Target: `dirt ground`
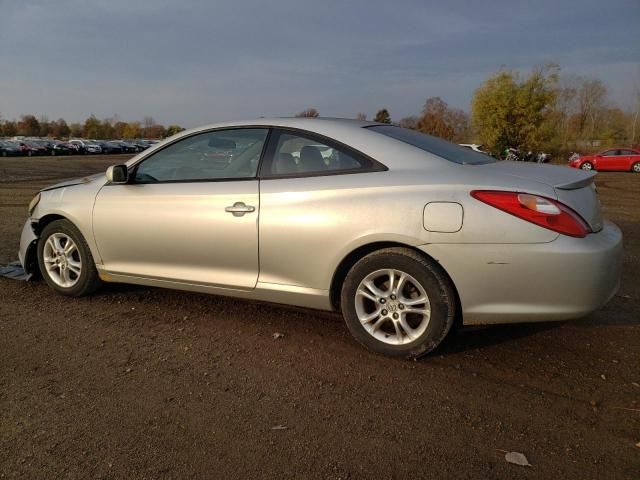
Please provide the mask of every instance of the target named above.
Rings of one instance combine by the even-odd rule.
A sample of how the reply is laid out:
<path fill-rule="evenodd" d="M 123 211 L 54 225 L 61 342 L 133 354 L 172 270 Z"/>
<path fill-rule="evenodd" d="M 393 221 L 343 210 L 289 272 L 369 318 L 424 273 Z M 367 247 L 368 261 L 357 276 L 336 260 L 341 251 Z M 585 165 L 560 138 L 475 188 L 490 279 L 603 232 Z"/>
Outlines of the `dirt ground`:
<path fill-rule="evenodd" d="M 416 363 L 373 356 L 356 344 L 337 315 L 182 292 L 111 284 L 90 298 L 72 299 L 57 295 L 42 282 L 23 282 L 0 278 L 0 478 L 56 479 L 61 478 L 337 478 L 483 478 L 640 479 L 640 356 L 640 174 L 612 173 L 598 175 L 597 184 L 606 213 L 625 233 L 624 279 L 620 292 L 603 310 L 578 321 L 550 324 L 499 326 L 458 331 L 434 354 Z M 17 258 L 19 235 L 30 199 L 39 188 L 66 178 L 97 172 L 122 159 L 111 157 L 0 159 L 0 265 Z M 532 466 L 522 467 L 505 462 L 505 451 L 524 452 Z M 274 341 L 274 332 L 285 334 Z"/>

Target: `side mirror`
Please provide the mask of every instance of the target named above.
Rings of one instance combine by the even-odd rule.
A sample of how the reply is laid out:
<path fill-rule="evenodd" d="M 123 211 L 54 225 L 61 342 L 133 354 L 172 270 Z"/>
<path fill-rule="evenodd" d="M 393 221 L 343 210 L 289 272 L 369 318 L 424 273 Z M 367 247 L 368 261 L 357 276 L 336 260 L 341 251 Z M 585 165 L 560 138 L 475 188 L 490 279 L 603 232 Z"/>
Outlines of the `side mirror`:
<path fill-rule="evenodd" d="M 106 176 L 108 181 L 113 184 L 123 184 L 127 183 L 128 179 L 128 170 L 126 165 L 116 165 L 108 167 L 106 172 Z"/>

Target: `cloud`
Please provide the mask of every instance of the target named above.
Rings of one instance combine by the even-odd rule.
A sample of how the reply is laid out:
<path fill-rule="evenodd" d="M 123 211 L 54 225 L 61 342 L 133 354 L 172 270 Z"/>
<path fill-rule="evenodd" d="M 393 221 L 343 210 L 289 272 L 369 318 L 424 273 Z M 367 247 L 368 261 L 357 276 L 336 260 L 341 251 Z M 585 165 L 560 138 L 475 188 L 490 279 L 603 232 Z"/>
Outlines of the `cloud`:
<path fill-rule="evenodd" d="M 6 118 L 32 112 L 79 121 L 92 113 L 104 118 L 116 113 L 127 120 L 150 115 L 163 122 L 179 122 L 188 126 L 220 120 L 267 115 L 289 115 L 313 105 L 324 115 L 353 116 L 359 111 L 371 113 L 385 105 L 395 118 L 418 112 L 426 97 L 439 95 L 454 106 L 467 108 L 473 91 L 487 75 L 502 67 L 526 70 L 534 65 L 554 60 L 566 70 L 598 76 L 610 84 L 613 98 L 623 104 L 638 81 L 635 72 L 640 59 L 640 5 L 637 0 L 601 2 L 586 0 L 527 2 L 508 1 L 480 2 L 368 1 L 281 1 L 131 0 L 23 0 L 19 2 L 0 0 L 0 112 Z"/>

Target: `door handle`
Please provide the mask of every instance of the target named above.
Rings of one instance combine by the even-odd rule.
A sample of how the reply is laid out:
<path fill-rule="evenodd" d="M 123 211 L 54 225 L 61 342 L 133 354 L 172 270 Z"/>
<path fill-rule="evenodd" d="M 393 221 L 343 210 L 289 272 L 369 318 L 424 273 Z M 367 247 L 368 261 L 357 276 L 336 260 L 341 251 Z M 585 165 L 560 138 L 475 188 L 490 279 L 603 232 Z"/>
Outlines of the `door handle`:
<path fill-rule="evenodd" d="M 247 205 L 243 202 L 235 202 L 233 206 L 229 206 L 225 208 L 225 211 L 234 215 L 232 216 L 239 217 L 244 215 L 247 213 L 251 213 L 255 211 L 255 207 L 253 206 Z"/>

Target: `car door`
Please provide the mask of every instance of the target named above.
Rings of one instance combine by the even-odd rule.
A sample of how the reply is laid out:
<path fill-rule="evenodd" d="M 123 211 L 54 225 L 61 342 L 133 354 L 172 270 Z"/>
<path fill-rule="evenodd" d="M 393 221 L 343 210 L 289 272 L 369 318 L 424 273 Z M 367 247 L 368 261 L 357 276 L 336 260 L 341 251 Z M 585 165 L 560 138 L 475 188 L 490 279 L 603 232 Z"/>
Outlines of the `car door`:
<path fill-rule="evenodd" d="M 615 149 L 611 149 L 603 152 L 597 155 L 596 159 L 597 169 L 599 171 L 611 171 L 618 169 L 617 164 L 619 160 L 619 150 Z"/>
<path fill-rule="evenodd" d="M 237 128 L 210 131 L 183 138 L 152 154 L 129 169 L 129 181 L 125 184 L 107 184 L 99 192 L 94 205 L 93 224 L 95 238 L 105 271 L 115 274 L 238 289 L 254 289 L 258 275 L 258 234 L 259 188 L 257 169 L 268 134 L 266 128 Z"/>
<path fill-rule="evenodd" d="M 629 149 L 624 149 L 620 151 L 622 155 L 620 169 L 626 171 L 628 171 L 632 169 L 633 164 L 640 161 L 640 155 L 639 153 Z"/>
<path fill-rule="evenodd" d="M 338 253 L 364 231 L 375 229 L 380 220 L 371 216 L 354 216 L 353 212 L 369 212 L 372 208 L 370 196 L 356 194 L 359 188 L 365 189 L 372 186 L 379 186 L 382 180 L 379 175 L 386 167 L 344 145 L 314 134 L 293 129 L 277 129 L 271 136 L 269 148 L 260 170 L 261 183 L 260 242 L 260 284 L 285 285 L 324 290 L 328 288 L 333 271 L 329 268 Z"/>

